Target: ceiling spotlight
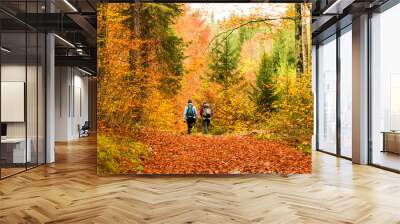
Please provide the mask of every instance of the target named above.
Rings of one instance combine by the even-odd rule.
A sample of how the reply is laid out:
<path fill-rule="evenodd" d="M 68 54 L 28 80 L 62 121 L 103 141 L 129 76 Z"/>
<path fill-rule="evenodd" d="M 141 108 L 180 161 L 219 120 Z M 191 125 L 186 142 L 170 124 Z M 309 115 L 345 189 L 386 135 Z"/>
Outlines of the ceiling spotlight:
<path fill-rule="evenodd" d="M 74 12 L 78 12 L 78 10 L 67 0 L 63 0 L 65 4 L 67 4 Z"/>
<path fill-rule="evenodd" d="M 58 38 L 60 40 L 69 46 L 73 48 L 75 48 L 75 45 L 74 45 L 70 42 L 60 36 L 56 34 L 53 35 Z"/>

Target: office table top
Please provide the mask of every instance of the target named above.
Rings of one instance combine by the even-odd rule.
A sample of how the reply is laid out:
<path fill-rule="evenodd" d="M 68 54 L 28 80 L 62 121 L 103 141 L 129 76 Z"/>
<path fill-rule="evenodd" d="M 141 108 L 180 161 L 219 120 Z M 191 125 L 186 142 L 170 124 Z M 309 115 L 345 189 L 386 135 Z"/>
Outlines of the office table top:
<path fill-rule="evenodd" d="M 18 143 L 25 142 L 25 138 L 5 138 L 3 139 L 2 137 L 1 142 L 2 143 Z M 31 140 L 29 138 L 28 137 L 27 141 Z"/>
<path fill-rule="evenodd" d="M 396 131 L 398 130 L 394 131 L 382 131 L 380 132 L 385 134 L 387 133 L 390 134 L 400 134 L 400 131 Z"/>

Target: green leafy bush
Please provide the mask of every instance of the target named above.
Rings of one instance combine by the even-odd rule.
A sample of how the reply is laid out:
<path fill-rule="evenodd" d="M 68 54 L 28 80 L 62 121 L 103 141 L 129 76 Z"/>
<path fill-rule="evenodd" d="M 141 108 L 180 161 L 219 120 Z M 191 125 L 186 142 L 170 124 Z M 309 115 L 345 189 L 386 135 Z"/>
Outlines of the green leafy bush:
<path fill-rule="evenodd" d="M 100 174 L 125 173 L 135 173 L 143 171 L 143 167 L 141 163 L 144 159 L 148 158 L 150 154 L 150 149 L 143 144 L 135 141 L 128 138 L 122 138 L 113 136 L 109 136 L 98 134 L 97 139 L 97 172 Z"/>

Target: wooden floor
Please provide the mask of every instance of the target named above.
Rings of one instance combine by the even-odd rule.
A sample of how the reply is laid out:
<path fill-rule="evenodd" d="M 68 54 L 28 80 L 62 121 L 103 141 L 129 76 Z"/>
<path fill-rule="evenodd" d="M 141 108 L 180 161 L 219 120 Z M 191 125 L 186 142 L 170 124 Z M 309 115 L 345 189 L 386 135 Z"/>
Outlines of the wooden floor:
<path fill-rule="evenodd" d="M 174 223 L 344 223 L 366 223 L 377 224 L 400 223 L 400 175 L 372 167 L 352 165 L 349 161 L 320 153 L 314 153 L 313 174 L 291 176 L 287 178 L 273 175 L 238 176 L 224 177 L 136 177 L 129 176 L 101 177 L 96 176 L 96 147 L 94 138 L 57 146 L 57 163 L 47 166 L 43 166 L 4 180 L 0 181 L 0 223 Z"/>
<path fill-rule="evenodd" d="M 4 177 L 10 176 L 17 173 L 25 171 L 27 169 L 24 167 L 22 168 L 1 168 L 1 175 L 2 179 Z"/>
<path fill-rule="evenodd" d="M 398 154 L 393 153 L 389 152 L 382 152 L 379 150 L 374 150 L 373 159 L 374 164 L 380 165 L 386 167 L 397 170 L 400 170 L 400 155 Z"/>

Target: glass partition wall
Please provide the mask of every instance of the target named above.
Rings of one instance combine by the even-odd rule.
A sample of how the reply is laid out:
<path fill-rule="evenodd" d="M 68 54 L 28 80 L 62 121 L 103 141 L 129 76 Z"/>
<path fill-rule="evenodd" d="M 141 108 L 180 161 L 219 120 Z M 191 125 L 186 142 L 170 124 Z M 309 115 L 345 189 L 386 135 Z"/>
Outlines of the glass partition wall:
<path fill-rule="evenodd" d="M 45 163 L 45 50 L 45 34 L 38 31 L 21 22 L 16 21 L 12 16 L 0 11 L 0 45 L 1 49 L 0 66 L 1 95 L 0 100 L 1 141 L 0 148 L 0 178 L 2 179 L 15 174 Z M 28 5 L 25 0 L 18 2 L 18 8 L 26 12 L 36 12 L 39 8 L 40 1 L 30 2 Z M 7 23 L 13 23 L 12 26 Z"/>
<path fill-rule="evenodd" d="M 29 145 L 26 140 L 26 114 L 25 105 L 26 83 L 27 73 L 26 60 L 27 56 L 26 47 L 26 32 L 18 32 L 8 33 L 2 32 L 1 37 L 2 54 L 1 59 L 1 108 L 1 142 L 0 146 L 2 167 L 1 165 L 1 177 L 5 177 L 25 170 L 27 164 L 25 161 L 30 162 L 30 151 L 26 150 Z"/>

